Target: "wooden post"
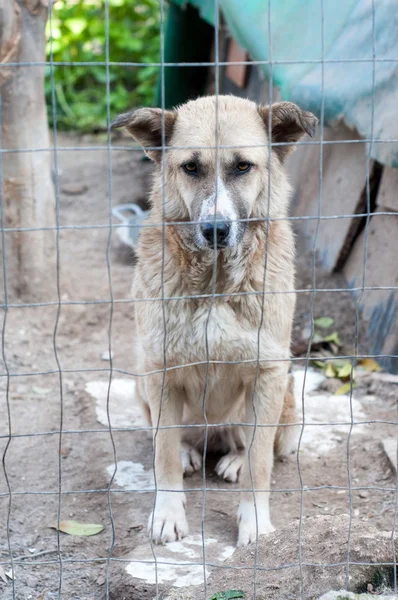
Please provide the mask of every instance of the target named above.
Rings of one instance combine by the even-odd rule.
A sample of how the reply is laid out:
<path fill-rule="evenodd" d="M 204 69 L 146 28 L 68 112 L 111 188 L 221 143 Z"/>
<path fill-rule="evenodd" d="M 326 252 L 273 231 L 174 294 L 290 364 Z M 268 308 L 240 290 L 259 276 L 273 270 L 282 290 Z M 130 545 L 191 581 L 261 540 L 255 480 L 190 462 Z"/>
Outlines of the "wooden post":
<path fill-rule="evenodd" d="M 18 66 L 0 67 L 1 119 L 2 132 L 1 139 L 1 150 L 29 150 L 25 152 L 2 152 L 2 175 L 5 218 L 5 228 L 33 228 L 54 225 L 55 199 L 52 177 L 52 156 L 48 125 L 44 89 L 44 66 Z M 53 242 L 55 232 L 6 232 L 7 275 L 10 297 L 16 294 L 28 300 L 49 299 L 46 283 L 55 278 Z M 48 12 L 46 0 L 0 0 L 0 61 L 4 63 L 45 62 L 45 28 Z M 36 149 L 48 149 L 45 151 L 33 151 Z"/>

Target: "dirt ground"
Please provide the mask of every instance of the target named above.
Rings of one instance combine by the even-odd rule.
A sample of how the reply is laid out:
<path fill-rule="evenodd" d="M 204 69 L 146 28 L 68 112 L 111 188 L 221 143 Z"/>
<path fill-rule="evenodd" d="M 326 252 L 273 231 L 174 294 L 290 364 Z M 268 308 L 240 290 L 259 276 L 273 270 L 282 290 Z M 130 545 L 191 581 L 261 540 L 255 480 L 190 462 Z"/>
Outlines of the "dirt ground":
<path fill-rule="evenodd" d="M 57 304 L 11 307 L 7 314 L 4 343 L 6 365 L 10 378 L 1 376 L 0 415 L 0 455 L 8 446 L 0 476 L 0 562 L 7 573 L 10 547 L 14 561 L 15 579 L 0 580 L 0 599 L 45 600 L 62 597 L 68 600 L 111 599 L 147 600 L 156 597 L 156 587 L 148 579 L 131 576 L 137 575 L 140 555 L 145 562 L 150 546 L 144 529 L 153 500 L 153 494 L 126 489 L 116 479 L 108 495 L 109 474 L 117 461 L 136 461 L 149 473 L 152 465 L 151 442 L 146 431 L 114 430 L 112 436 L 99 418 L 95 394 L 85 391 L 93 382 L 108 385 L 110 362 L 103 359 L 109 349 L 109 330 L 111 335 L 113 379 L 134 382 L 130 353 L 132 338 L 131 303 L 117 300 L 129 299 L 133 256 L 121 246 L 118 236 L 113 232 L 109 252 L 113 299 L 117 302 L 111 305 L 107 264 L 109 183 L 107 150 L 83 150 L 95 147 L 102 141 L 62 136 L 58 140 L 61 147 L 77 149 L 59 151 L 60 181 L 60 224 L 99 227 L 60 230 L 60 293 L 63 302 L 57 324 Z M 354 432 L 349 445 L 353 517 L 387 532 L 393 529 L 396 480 L 379 442 L 386 437 L 396 435 L 396 425 L 375 422 Z M 348 514 L 349 507 L 346 428 L 326 454 L 305 451 L 299 459 L 303 486 L 303 516 Z M 224 550 L 235 544 L 238 495 L 229 492 L 239 487 L 219 481 L 210 469 L 213 458 L 209 462 L 205 511 L 205 536 L 217 540 Z M 112 205 L 134 201 L 144 201 L 152 164 L 141 161 L 142 153 L 115 149 L 112 153 Z M 299 520 L 301 492 L 296 458 L 275 465 L 271 506 L 274 524 L 278 527 Z M 347 352 L 353 351 L 355 334 L 355 307 L 348 292 L 317 292 L 314 303 L 314 316 L 333 316 Z M 396 386 L 363 377 L 355 393 L 366 419 L 396 421 Z M 298 239 L 298 302 L 293 345 L 299 355 L 305 349 L 310 323 L 312 288 L 311 256 Z M 60 518 L 104 525 L 104 532 L 92 537 L 59 536 L 50 526 L 56 522 L 60 497 Z M 202 504 L 202 474 L 196 473 L 187 484 L 192 491 L 188 492 L 189 520 L 192 533 L 201 534 Z M 317 265 L 317 287 L 327 290 L 345 287 L 339 276 L 328 277 Z M 44 300 L 55 301 L 54 288 L 40 290 Z M 319 384 L 326 403 L 331 394 L 327 381 Z M 128 574 L 125 568 L 133 559 L 137 561 L 137 571 Z M 360 335 L 360 351 L 366 350 L 366 340 Z M 158 597 L 167 589 L 167 584 L 158 586 Z M 8 444 L 9 426 L 14 436 Z M 9 423 L 7 405 L 12 416 Z M 63 434 L 59 436 L 61 418 Z M 303 368 L 303 362 L 294 365 Z"/>
<path fill-rule="evenodd" d="M 304 597 L 309 600 L 373 600 L 376 596 L 385 600 L 396 600 L 397 595 L 390 595 L 390 591 L 394 586 L 394 568 L 390 566 L 393 546 L 390 533 L 375 528 L 369 521 L 355 520 L 351 522 L 348 515 L 318 515 L 303 518 L 301 531 L 297 524 L 284 526 L 267 536 L 260 538 L 256 550 L 254 545 L 238 549 L 221 567 L 215 568 L 207 582 L 207 597 L 229 588 L 238 589 L 245 593 L 245 600 L 273 600 L 301 598 L 301 588 L 305 593 Z M 185 600 L 190 597 L 198 597 L 196 588 L 171 590 L 167 600 Z M 351 592 L 343 591 L 346 585 L 347 567 L 347 553 L 350 559 L 349 578 Z M 301 549 L 301 566 L 297 560 L 297 547 L 300 539 Z M 379 566 L 369 563 L 370 555 Z M 330 590 L 320 598 L 320 590 Z M 346 543 L 350 529 L 350 544 Z M 256 566 L 256 578 L 253 577 L 253 571 Z"/>

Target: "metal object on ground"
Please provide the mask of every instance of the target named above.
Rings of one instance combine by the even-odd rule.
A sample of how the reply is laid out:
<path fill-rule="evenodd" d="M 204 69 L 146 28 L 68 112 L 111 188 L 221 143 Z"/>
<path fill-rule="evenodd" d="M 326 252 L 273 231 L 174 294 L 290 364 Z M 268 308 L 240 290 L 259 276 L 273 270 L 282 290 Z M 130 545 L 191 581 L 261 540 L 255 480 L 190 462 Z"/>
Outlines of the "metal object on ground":
<path fill-rule="evenodd" d="M 135 248 L 137 244 L 140 231 L 141 225 L 148 215 L 149 211 L 144 211 L 139 205 L 132 203 L 127 204 L 121 204 L 113 207 L 112 214 L 120 223 L 125 224 L 125 227 L 118 227 L 117 232 L 119 237 L 123 243 L 133 248 Z"/>

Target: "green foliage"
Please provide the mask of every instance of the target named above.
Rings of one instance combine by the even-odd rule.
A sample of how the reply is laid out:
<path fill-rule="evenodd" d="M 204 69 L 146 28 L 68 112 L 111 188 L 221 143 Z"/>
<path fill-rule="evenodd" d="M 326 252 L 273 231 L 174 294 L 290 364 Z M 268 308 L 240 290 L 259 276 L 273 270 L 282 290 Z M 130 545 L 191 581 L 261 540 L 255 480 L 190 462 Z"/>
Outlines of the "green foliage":
<path fill-rule="evenodd" d="M 109 12 L 109 61 L 119 63 L 144 63 L 139 67 L 129 67 L 122 65 L 109 65 L 110 92 L 109 96 L 111 117 L 134 106 L 152 104 L 158 72 L 158 67 L 145 66 L 145 63 L 160 62 L 160 12 L 158 0 L 108 0 Z M 106 33 L 105 0 L 59 0 L 54 4 L 52 20 L 47 22 L 47 60 L 50 60 L 52 50 L 54 63 L 106 62 Z M 104 129 L 107 125 L 106 65 L 73 65 L 67 66 L 53 66 L 53 72 L 57 110 L 57 124 L 60 128 L 92 131 Z M 46 97 L 50 122 L 52 122 L 52 85 L 51 66 L 46 71 Z"/>
<path fill-rule="evenodd" d="M 227 591 L 214 594 L 210 600 L 225 600 L 240 599 L 244 599 L 245 595 L 243 591 L 239 590 L 227 590 Z"/>

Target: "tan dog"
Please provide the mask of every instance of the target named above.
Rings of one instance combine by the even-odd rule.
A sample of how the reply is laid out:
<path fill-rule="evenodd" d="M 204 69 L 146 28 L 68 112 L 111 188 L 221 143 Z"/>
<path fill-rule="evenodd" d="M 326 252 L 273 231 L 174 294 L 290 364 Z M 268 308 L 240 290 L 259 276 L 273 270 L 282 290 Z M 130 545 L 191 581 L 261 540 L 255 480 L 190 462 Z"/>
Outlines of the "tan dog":
<path fill-rule="evenodd" d="M 151 200 L 152 210 L 140 237 L 132 295 L 140 301 L 135 304 L 135 358 L 138 372 L 148 375 L 139 378 L 138 392 L 150 422 L 159 428 L 155 436 L 155 462 L 158 491 L 154 513 L 149 518 L 149 532 L 155 542 L 162 543 L 179 539 L 188 533 L 182 476 L 200 468 L 204 428 L 175 428 L 183 424 L 203 424 L 206 415 L 209 451 L 215 447 L 225 453 L 216 467 L 219 477 L 236 482 L 242 469 L 242 492 L 238 515 L 239 530 L 238 545 L 244 545 L 273 530 L 269 513 L 269 491 L 274 449 L 284 454 L 291 452 L 296 442 L 297 425 L 277 428 L 278 424 L 297 423 L 294 397 L 288 374 L 292 322 L 295 304 L 294 285 L 294 241 L 290 222 L 282 219 L 287 216 L 290 190 L 283 163 L 292 146 L 304 133 L 314 135 L 316 117 L 285 101 L 271 106 L 257 107 L 253 102 L 231 96 L 203 97 L 172 111 L 145 108 L 117 117 L 112 125 L 127 128 L 157 165 Z M 271 137 L 275 145 L 269 157 L 269 122 L 272 128 Z M 168 150 L 157 149 L 163 139 Z M 236 427 L 232 423 L 249 424 Z"/>

